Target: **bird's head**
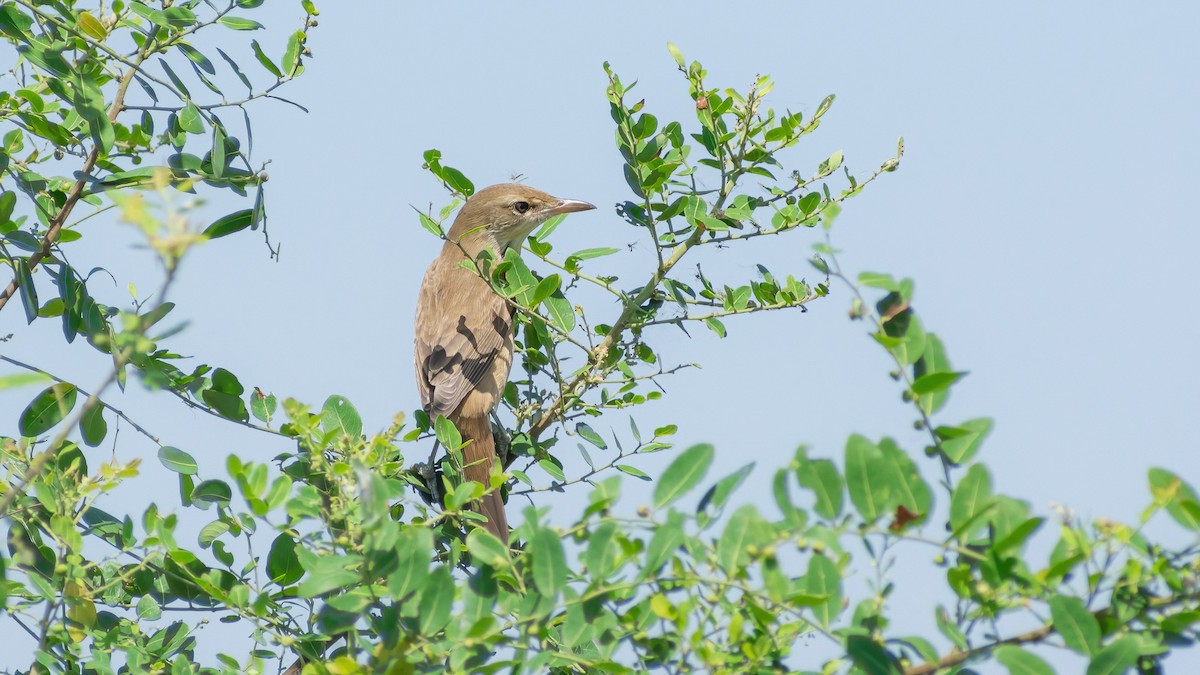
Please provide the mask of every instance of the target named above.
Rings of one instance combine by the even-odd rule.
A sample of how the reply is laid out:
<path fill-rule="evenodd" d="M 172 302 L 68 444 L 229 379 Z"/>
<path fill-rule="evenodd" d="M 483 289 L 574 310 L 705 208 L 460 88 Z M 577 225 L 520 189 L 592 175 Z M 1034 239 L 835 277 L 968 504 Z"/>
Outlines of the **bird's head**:
<path fill-rule="evenodd" d="M 448 234 L 450 239 L 469 248 L 496 246 L 498 254 L 513 246 L 519 246 L 530 233 L 548 219 L 556 215 L 593 209 L 593 205 L 584 201 L 557 198 L 539 190 L 516 183 L 495 185 L 480 190 L 469 198 L 458 214 Z"/>

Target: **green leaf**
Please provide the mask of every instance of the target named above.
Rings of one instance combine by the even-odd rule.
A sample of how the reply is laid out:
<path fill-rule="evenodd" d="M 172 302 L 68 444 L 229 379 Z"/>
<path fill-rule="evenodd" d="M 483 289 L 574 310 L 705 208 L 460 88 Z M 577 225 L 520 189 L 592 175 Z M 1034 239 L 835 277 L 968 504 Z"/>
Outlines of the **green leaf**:
<path fill-rule="evenodd" d="M 720 511 L 734 491 L 743 483 L 755 467 L 755 462 L 750 462 L 731 474 L 721 479 L 710 488 L 700 500 L 697 510 L 704 510 L 711 506 L 714 511 Z"/>
<path fill-rule="evenodd" d="M 440 415 L 434 421 L 435 436 L 440 444 L 448 450 L 455 450 L 461 447 L 463 443 L 461 434 L 450 419 Z"/>
<path fill-rule="evenodd" d="M 192 134 L 204 134 L 204 128 L 203 120 L 199 109 L 193 102 L 189 101 L 184 108 L 180 111 L 178 119 L 181 128 L 185 131 Z"/>
<path fill-rule="evenodd" d="M 282 74 L 280 70 L 264 52 L 261 46 L 256 40 L 251 40 L 252 49 L 256 58 L 265 69 L 277 78 L 282 78 Z"/>
<path fill-rule="evenodd" d="M 195 487 L 191 495 L 191 500 L 201 507 L 206 509 L 210 505 L 215 504 L 222 507 L 228 506 L 232 496 L 231 489 L 228 484 L 220 480 L 205 480 Z"/>
<path fill-rule="evenodd" d="M 885 460 L 879 447 L 861 435 L 856 434 L 849 436 L 845 451 L 846 485 L 852 501 L 859 513 L 866 522 L 871 523 L 889 511 L 893 505 L 892 494 L 892 487 L 896 480 L 895 475 L 896 469 L 895 465 Z"/>
<path fill-rule="evenodd" d="M 138 602 L 136 606 L 136 612 L 139 618 L 149 621 L 155 621 L 161 618 L 162 612 L 160 605 L 151 595 L 144 595 Z"/>
<path fill-rule="evenodd" d="M 226 15 L 219 19 L 220 23 L 231 29 L 242 31 L 257 30 L 263 28 L 262 24 L 254 20 Z"/>
<path fill-rule="evenodd" d="M 475 528 L 467 535 L 467 548 L 476 560 L 496 568 L 509 567 L 511 561 L 508 547 L 495 536 L 483 528 Z"/>
<path fill-rule="evenodd" d="M 1006 667 L 1011 675 L 1054 675 L 1054 670 L 1041 658 L 1014 645 L 1003 645 L 994 651 L 997 661 Z"/>
<path fill-rule="evenodd" d="M 202 529 L 198 536 L 198 542 L 202 548 L 207 548 L 222 535 L 226 533 L 230 530 L 230 526 L 228 522 L 221 520 L 212 521 Z"/>
<path fill-rule="evenodd" d="M 620 252 L 618 248 L 605 247 L 603 248 L 593 248 L 585 249 L 572 253 L 568 258 L 574 258 L 581 261 L 610 255 Z"/>
<path fill-rule="evenodd" d="M 717 319 L 711 317 L 704 320 L 706 325 L 706 326 L 720 337 L 723 338 L 727 336 L 727 332 L 723 323 Z"/>
<path fill-rule="evenodd" d="M 268 395 L 262 394 L 259 390 L 255 389 L 250 398 L 250 412 L 256 419 L 269 424 L 277 409 L 278 403 L 276 396 L 272 394 Z"/>
<path fill-rule="evenodd" d="M 19 286 L 19 290 L 27 321 L 30 325 L 37 318 L 39 311 L 39 303 L 30 267 L 26 258 L 19 257 L 12 260 Z M 14 241 L 14 237 L 18 232 L 8 234 L 9 241 Z"/>
<path fill-rule="evenodd" d="M 287 586 L 296 582 L 305 574 L 300 562 L 296 550 L 297 545 L 295 540 L 287 534 L 279 534 L 272 543 L 267 560 L 267 571 L 271 581 L 281 586 Z"/>
<path fill-rule="evenodd" d="M 589 426 L 585 423 L 581 422 L 576 425 L 575 431 L 579 436 L 591 444 L 600 449 L 607 449 L 607 445 L 604 439 Z"/>
<path fill-rule="evenodd" d="M 1093 658 L 1086 671 L 1087 675 L 1119 675 L 1130 671 L 1137 663 L 1140 653 L 1138 636 L 1126 635 L 1117 639 L 1099 651 Z"/>
<path fill-rule="evenodd" d="M 40 373 L 20 373 L 0 377 L 0 390 L 23 387 L 33 384 L 39 384 L 51 379 L 47 376 Z"/>
<path fill-rule="evenodd" d="M 666 469 L 654 490 L 654 508 L 659 509 L 672 503 L 696 486 L 706 474 L 714 458 L 715 450 L 711 444 L 698 444 L 684 451 Z"/>
<path fill-rule="evenodd" d="M 76 404 L 77 390 L 74 385 L 66 383 L 57 383 L 43 390 L 29 403 L 20 416 L 18 425 L 21 435 L 29 437 L 37 436 L 47 431 L 61 421 L 69 414 Z"/>
<path fill-rule="evenodd" d="M 899 285 L 891 275 L 883 273 L 867 272 L 861 272 L 858 277 L 858 283 L 862 285 L 895 292 L 899 292 Z M 807 196 L 808 197 L 816 196 L 819 202 L 819 195 L 814 193 Z"/>
<path fill-rule="evenodd" d="M 739 572 L 749 557 L 749 546 L 758 544 L 762 538 L 761 534 L 766 525 L 754 504 L 748 504 L 739 508 L 731 515 L 717 544 L 716 556 L 719 564 L 728 574 L 734 574 Z"/>
<path fill-rule="evenodd" d="M 805 456 L 806 448 L 802 447 L 796 453 L 796 475 L 800 485 L 812 491 L 816 498 L 814 509 L 820 516 L 828 520 L 832 520 L 841 514 L 843 500 L 843 490 L 842 481 L 836 467 L 830 460 L 824 459 L 810 460 Z"/>
<path fill-rule="evenodd" d="M 419 592 L 424 586 L 429 575 L 430 560 L 433 553 L 433 534 L 428 528 L 420 526 L 403 527 L 395 549 L 399 558 L 396 570 L 388 577 L 388 591 L 393 600 L 402 600 L 412 593 Z"/>
<path fill-rule="evenodd" d="M 632 466 L 621 464 L 619 465 L 613 465 L 617 470 L 628 475 L 647 481 L 652 480 L 646 473 Z"/>
<path fill-rule="evenodd" d="M 545 300 L 544 304 L 549 314 L 550 323 L 564 332 L 570 332 L 575 326 L 575 317 L 573 309 L 570 303 L 560 291 L 555 291 L 553 295 Z"/>
<path fill-rule="evenodd" d="M 668 42 L 666 47 L 679 68 L 685 68 L 685 61 L 682 53 L 674 43 Z"/>
<path fill-rule="evenodd" d="M 567 580 L 567 570 L 561 538 L 550 528 L 540 528 L 533 534 L 527 550 L 533 555 L 532 572 L 534 584 L 543 595 L 553 598 L 561 591 Z"/>
<path fill-rule="evenodd" d="M 565 481 L 565 473 L 560 465 L 550 459 L 542 459 L 538 461 L 538 466 L 554 479 L 558 481 Z"/>
<path fill-rule="evenodd" d="M 936 432 L 941 442 L 942 449 L 949 461 L 955 464 L 962 464 L 971 460 L 977 453 L 982 443 L 990 433 L 993 427 L 993 420 L 989 418 L 976 418 L 962 423 L 954 427 L 937 427 Z"/>
<path fill-rule="evenodd" d="M 903 672 L 894 656 L 889 653 L 885 648 L 866 635 L 848 635 L 846 645 L 847 654 L 861 671 L 873 675 L 899 675 Z"/>
<path fill-rule="evenodd" d="M 362 562 L 360 557 L 355 555 L 329 555 L 331 556 L 314 557 L 311 563 L 306 562 L 308 574 L 297 590 L 297 596 L 304 598 L 312 598 L 334 590 L 343 588 L 354 584 L 360 580 L 361 576 L 355 569 Z"/>
<path fill-rule="evenodd" d="M 11 221 L 13 212 L 17 201 L 16 193 L 12 191 L 7 191 L 0 195 L 0 224 L 6 223 Z"/>
<path fill-rule="evenodd" d="M 1009 550 L 1022 546 L 1035 531 L 1044 523 L 1045 519 L 1040 517 L 1036 517 L 1024 521 L 993 546 L 992 550 L 997 554 L 1003 553 Z"/>
<path fill-rule="evenodd" d="M 588 547 L 584 558 L 584 562 L 591 578 L 595 580 L 605 580 L 615 571 L 616 558 L 620 552 L 618 543 L 614 539 L 617 529 L 616 523 L 608 520 L 598 525 L 590 534 L 588 541 Z"/>
<path fill-rule="evenodd" d="M 914 375 L 917 379 L 931 373 L 951 371 L 951 365 L 946 355 L 944 345 L 936 334 L 926 332 L 924 350 L 915 364 L 913 369 Z M 918 400 L 921 407 L 927 414 L 932 414 L 940 409 L 949 397 L 949 390 L 943 390 L 922 397 Z"/>
<path fill-rule="evenodd" d="M 1095 656 L 1099 650 L 1101 632 L 1098 622 L 1079 598 L 1067 596 L 1054 596 L 1049 602 L 1053 626 L 1067 647 L 1086 656 Z"/>
<path fill-rule="evenodd" d="M 663 565 L 670 560 L 680 546 L 684 543 L 685 535 L 683 528 L 683 514 L 673 511 L 668 514 L 666 522 L 656 528 L 646 550 L 646 555 L 640 578 L 644 579 L 656 574 Z"/>
<path fill-rule="evenodd" d="M 1195 490 L 1175 474 L 1165 469 L 1152 467 L 1149 471 L 1149 482 L 1152 496 L 1156 505 L 1166 508 L 1171 517 L 1184 527 L 1190 530 L 1200 530 L 1200 522 L 1197 518 L 1194 509 L 1189 509 L 1184 505 L 1188 502 L 1197 503 L 1198 499 Z"/>
<path fill-rule="evenodd" d="M 883 438 L 879 445 L 885 461 L 891 464 L 893 479 L 892 487 L 895 492 L 892 500 L 894 504 L 902 505 L 911 512 L 920 516 L 919 523 L 932 509 L 933 499 L 932 492 L 909 455 L 897 446 L 891 438 Z"/>
<path fill-rule="evenodd" d="M 198 468 L 196 461 L 191 455 L 177 448 L 170 446 L 161 446 L 158 452 L 158 457 L 161 463 L 168 469 L 176 473 L 187 475 L 191 475 L 196 473 Z"/>
<path fill-rule="evenodd" d="M 296 31 L 289 37 L 281 63 L 281 68 L 286 75 L 290 77 L 297 75 L 300 65 L 302 49 L 302 45 L 305 35 L 302 31 Z"/>
<path fill-rule="evenodd" d="M 91 447 L 96 447 L 102 443 L 107 433 L 107 424 L 103 416 L 104 407 L 98 402 L 90 408 L 86 408 L 80 420 L 79 426 L 81 435 L 85 444 Z"/>
<path fill-rule="evenodd" d="M 922 376 L 915 380 L 912 386 L 913 393 L 920 395 L 931 394 L 942 391 L 947 389 L 958 380 L 967 374 L 966 372 L 938 372 Z"/>
<path fill-rule="evenodd" d="M 325 400 L 321 413 L 321 423 L 324 430 L 328 432 L 335 431 L 344 436 L 353 439 L 358 439 L 362 433 L 362 420 L 355 408 L 344 396 L 334 395 Z"/>
<path fill-rule="evenodd" d="M 469 197 L 474 193 L 474 188 L 473 183 L 469 180 L 458 170 L 451 167 L 445 166 L 442 167 L 440 176 L 450 187 L 464 196 Z"/>
<path fill-rule="evenodd" d="M 977 464 L 971 466 L 965 475 L 954 488 L 951 498 L 950 511 L 950 522 L 952 530 L 957 533 L 969 524 L 972 530 L 960 532 L 962 537 L 969 538 L 971 533 L 983 525 L 978 517 L 991 506 L 992 500 L 991 479 L 987 470 L 983 465 Z"/>
<path fill-rule="evenodd" d="M 253 209 L 244 209 L 229 214 L 219 219 L 206 228 L 203 233 L 210 239 L 216 239 L 245 229 L 251 226 L 253 222 Z"/>
<path fill-rule="evenodd" d="M 455 595 L 455 585 L 449 568 L 444 565 L 438 567 L 430 574 L 421 591 L 418 607 L 418 624 L 422 634 L 428 636 L 434 635 L 449 623 Z"/>
<path fill-rule="evenodd" d="M 807 573 L 804 577 L 804 588 L 808 595 L 827 597 L 825 601 L 812 607 L 812 611 L 819 624 L 824 627 L 829 626 L 837 617 L 841 610 L 842 601 L 841 592 L 841 578 L 835 563 L 824 556 L 815 554 L 810 557 Z"/>
<path fill-rule="evenodd" d="M 221 177 L 224 173 L 226 166 L 226 137 L 223 126 L 219 123 L 214 123 L 213 128 L 211 158 L 212 175 L 216 177 Z"/>
<path fill-rule="evenodd" d="M 535 305 L 542 302 L 559 290 L 561 283 L 560 277 L 556 274 L 551 274 L 540 281 L 534 290 L 530 297 L 530 304 Z"/>

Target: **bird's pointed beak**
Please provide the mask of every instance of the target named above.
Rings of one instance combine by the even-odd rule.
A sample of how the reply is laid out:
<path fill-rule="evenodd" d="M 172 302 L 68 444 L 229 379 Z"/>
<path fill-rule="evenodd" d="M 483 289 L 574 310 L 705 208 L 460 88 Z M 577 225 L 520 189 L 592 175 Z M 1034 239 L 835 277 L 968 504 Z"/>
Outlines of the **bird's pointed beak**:
<path fill-rule="evenodd" d="M 590 203 L 579 200 L 562 199 L 548 208 L 546 212 L 548 216 L 552 216 L 595 209 L 596 207 Z"/>

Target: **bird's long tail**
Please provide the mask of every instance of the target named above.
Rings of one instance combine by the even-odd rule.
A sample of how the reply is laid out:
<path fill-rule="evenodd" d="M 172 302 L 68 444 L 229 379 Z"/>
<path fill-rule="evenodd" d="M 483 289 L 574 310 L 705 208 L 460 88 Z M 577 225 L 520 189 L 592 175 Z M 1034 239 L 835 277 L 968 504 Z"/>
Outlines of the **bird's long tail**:
<path fill-rule="evenodd" d="M 490 478 L 496 459 L 495 443 L 487 416 L 469 417 L 464 416 L 457 421 L 456 425 L 464 441 L 471 440 L 463 450 L 463 460 L 465 479 L 478 482 L 486 487 L 490 485 Z M 507 543 L 509 532 L 503 500 L 498 489 L 490 492 L 471 505 L 471 509 L 487 518 L 486 528 L 503 542 Z"/>

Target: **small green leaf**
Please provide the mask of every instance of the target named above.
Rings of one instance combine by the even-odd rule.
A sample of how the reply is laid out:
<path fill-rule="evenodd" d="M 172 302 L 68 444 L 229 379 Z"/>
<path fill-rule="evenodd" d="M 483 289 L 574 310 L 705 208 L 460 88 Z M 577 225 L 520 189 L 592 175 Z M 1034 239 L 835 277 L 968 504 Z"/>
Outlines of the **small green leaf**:
<path fill-rule="evenodd" d="M 1054 670 L 1041 658 L 1014 645 L 1003 645 L 994 651 L 997 661 L 1008 669 L 1010 675 L 1054 675 Z"/>
<path fill-rule="evenodd" d="M 77 22 L 81 30 L 88 35 L 99 40 L 104 40 L 107 36 L 107 32 L 102 23 L 94 15 L 86 11 L 82 11 L 78 17 Z"/>
<path fill-rule="evenodd" d="M 607 445 L 604 439 L 589 426 L 585 422 L 581 422 L 576 425 L 575 431 L 579 436 L 599 449 L 607 449 Z"/>
<path fill-rule="evenodd" d="M 219 18 L 220 23 L 231 29 L 242 31 L 257 30 L 263 28 L 262 24 L 254 20 L 226 15 Z"/>
<path fill-rule="evenodd" d="M 218 538 L 230 530 L 230 524 L 222 520 L 217 520 L 210 523 L 203 528 L 198 536 L 198 543 L 204 548 L 208 548 Z"/>
<path fill-rule="evenodd" d="M 287 586 L 297 581 L 305 574 L 295 549 L 297 545 L 294 539 L 286 534 L 281 534 L 272 542 L 267 561 L 267 570 L 271 581 L 281 586 Z"/>
<path fill-rule="evenodd" d="M 444 565 L 438 567 L 430 574 L 421 591 L 418 607 L 418 625 L 422 634 L 428 636 L 434 635 L 449 623 L 455 595 L 455 585 L 449 568 Z"/>
<path fill-rule="evenodd" d="M 618 248 L 605 247 L 603 248 L 594 248 L 584 249 L 573 253 L 568 257 L 573 258 L 581 261 L 610 255 L 620 252 Z"/>
<path fill-rule="evenodd" d="M 213 504 L 223 507 L 228 506 L 232 496 L 232 491 L 228 484 L 220 480 L 206 480 L 197 485 L 191 496 L 191 500 L 204 509 Z"/>
<path fill-rule="evenodd" d="M 107 424 L 103 416 L 104 407 L 98 402 L 91 407 L 86 409 L 80 420 L 79 426 L 81 435 L 85 444 L 91 447 L 96 447 L 102 443 L 107 433 Z"/>
<path fill-rule="evenodd" d="M 355 568 L 362 562 L 358 556 L 350 555 L 332 555 L 330 556 L 316 557 L 311 564 L 306 561 L 304 566 L 308 567 L 308 574 L 297 590 L 299 597 L 310 598 L 351 585 L 360 580 L 360 575 Z"/>
<path fill-rule="evenodd" d="M 1067 647 L 1086 656 L 1095 656 L 1099 650 L 1101 633 L 1099 623 L 1079 598 L 1068 596 L 1054 596 L 1049 602 L 1054 629 L 1062 638 Z"/>
<path fill-rule="evenodd" d="M 947 389 L 958 380 L 967 374 L 966 372 L 937 372 L 922 376 L 915 380 L 912 386 L 913 393 L 920 395 L 931 394 L 942 391 Z"/>
<path fill-rule="evenodd" d="M 685 61 L 682 53 L 674 43 L 668 42 L 666 47 L 679 68 L 685 68 Z"/>
<path fill-rule="evenodd" d="M 532 574 L 535 585 L 542 594 L 552 598 L 557 596 L 567 580 L 567 570 L 561 538 L 550 528 L 540 528 L 532 536 L 527 551 L 533 555 Z"/>
<path fill-rule="evenodd" d="M 950 524 L 955 533 L 965 527 L 970 526 L 972 530 L 960 532 L 962 537 L 967 538 L 984 524 L 978 517 L 990 507 L 993 500 L 990 475 L 984 465 L 976 464 L 970 467 L 965 475 L 954 488 L 950 506 Z"/>
<path fill-rule="evenodd" d="M 38 436 L 57 424 L 69 414 L 76 404 L 77 390 L 73 384 L 58 383 L 46 388 L 35 397 L 21 414 L 18 425 L 21 435 L 29 437 Z"/>
<path fill-rule="evenodd" d="M 467 548 L 476 560 L 496 568 L 509 567 L 511 561 L 508 547 L 495 536 L 483 528 L 475 528 L 467 535 Z"/>
<path fill-rule="evenodd" d="M 256 40 L 252 40 L 251 45 L 255 56 L 262 66 L 277 78 L 282 78 L 282 74 L 278 67 L 273 62 L 264 52 L 261 46 Z"/>
<path fill-rule="evenodd" d="M 613 467 L 624 473 L 649 482 L 651 479 L 646 473 L 632 466 L 620 464 Z"/>
<path fill-rule="evenodd" d="M 849 437 L 845 451 L 846 485 L 852 501 L 864 521 L 871 523 L 887 513 L 893 505 L 892 494 L 892 486 L 896 481 L 894 465 L 886 461 L 879 447 L 861 435 L 855 434 Z"/>
<path fill-rule="evenodd" d="M 1134 635 L 1126 635 L 1115 640 L 1095 654 L 1086 671 L 1087 675 L 1118 675 L 1131 671 L 1137 663 L 1140 653 L 1140 645 L 1138 637 Z"/>
<path fill-rule="evenodd" d="M 809 460 L 806 456 L 806 449 L 802 447 L 797 451 L 796 458 L 797 465 L 796 473 L 799 484 L 813 492 L 817 498 L 814 507 L 818 515 L 828 520 L 832 520 L 840 515 L 843 501 L 843 485 L 837 469 L 831 461 L 826 459 Z"/>
<path fill-rule="evenodd" d="M 139 618 L 149 621 L 155 621 L 161 618 L 162 612 L 160 605 L 151 595 L 144 595 L 138 602 L 136 606 L 136 612 Z"/>
<path fill-rule="evenodd" d="M 538 461 L 538 466 L 554 479 L 558 481 L 565 481 L 565 476 L 562 467 L 557 464 L 553 461 L 549 459 L 543 459 Z"/>
<path fill-rule="evenodd" d="M 174 472 L 185 475 L 191 475 L 196 473 L 198 468 L 196 461 L 191 455 L 177 448 L 170 446 L 161 446 L 158 452 L 158 457 L 161 463 L 168 469 Z"/>
<path fill-rule="evenodd" d="M 703 479 L 713 460 L 715 450 L 711 444 L 698 444 L 684 451 L 665 470 L 654 490 L 654 508 L 659 509 L 672 503 L 692 489 Z"/>
<path fill-rule="evenodd" d="M 841 577 L 834 562 L 822 555 L 812 555 L 809 561 L 807 572 L 804 578 L 804 583 L 807 594 L 815 596 L 823 596 L 828 599 L 823 602 L 813 606 L 812 610 L 820 626 L 829 626 L 836 618 L 841 610 Z"/>
<path fill-rule="evenodd" d="M 1152 496 L 1156 505 L 1166 508 L 1172 518 L 1189 530 L 1200 530 L 1200 521 L 1196 516 L 1195 510 L 1184 506 L 1189 502 L 1194 504 L 1198 501 L 1196 492 L 1191 486 L 1174 473 L 1162 468 L 1150 468 L 1149 473 L 1149 482 Z"/>
<path fill-rule="evenodd" d="M 206 228 L 203 233 L 210 239 L 216 239 L 245 229 L 251 226 L 253 222 L 253 209 L 244 209 L 229 214 L 219 219 Z"/>
<path fill-rule="evenodd" d="M 962 423 L 955 427 L 939 427 L 935 430 L 941 442 L 942 449 L 949 461 L 955 464 L 962 464 L 971 460 L 977 453 L 982 443 L 990 433 L 993 427 L 993 421 L 989 418 L 976 418 Z"/>
<path fill-rule="evenodd" d="M 193 102 L 189 101 L 180 113 L 178 118 L 180 126 L 184 131 L 193 134 L 200 134 L 204 133 L 204 126 L 201 114 L 199 109 Z"/>
<path fill-rule="evenodd" d="M 328 432 L 334 431 L 352 439 L 358 439 L 362 432 L 362 420 L 358 413 L 349 400 L 342 396 L 334 395 L 325 400 L 321 414 L 321 423 L 324 430 Z"/>
<path fill-rule="evenodd" d="M 560 291 L 555 291 L 551 297 L 545 299 L 544 304 L 549 314 L 551 324 L 565 332 L 571 331 L 575 326 L 575 317 L 573 309 L 570 303 Z"/>
<path fill-rule="evenodd" d="M 706 319 L 705 320 L 706 326 L 720 337 L 722 338 L 726 337 L 727 333 L 724 324 L 716 318 L 711 317 Z"/>
<path fill-rule="evenodd" d="M 888 652 L 885 648 L 866 635 L 850 635 L 847 639 L 846 647 L 847 653 L 859 670 L 855 672 L 869 673 L 873 675 L 900 675 L 904 672 L 893 655 Z"/>

